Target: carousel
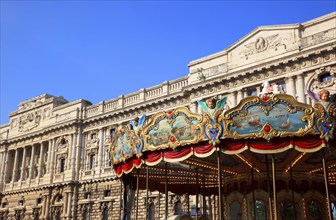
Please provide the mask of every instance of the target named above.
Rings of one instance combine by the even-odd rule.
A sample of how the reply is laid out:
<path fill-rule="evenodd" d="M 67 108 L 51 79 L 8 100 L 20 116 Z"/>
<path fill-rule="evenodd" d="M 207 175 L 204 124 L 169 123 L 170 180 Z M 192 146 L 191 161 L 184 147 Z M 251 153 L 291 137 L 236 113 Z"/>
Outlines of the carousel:
<path fill-rule="evenodd" d="M 202 113 L 191 112 L 188 108 L 182 107 L 157 113 L 146 120 L 146 115 L 131 121 L 130 125 L 121 125 L 115 133 L 111 146 L 111 152 L 116 174 L 121 180 L 120 208 L 119 219 L 233 219 L 255 219 L 259 220 L 268 219 L 274 220 L 279 219 L 335 219 L 336 173 L 336 147 L 334 138 L 336 123 L 336 104 L 330 101 L 329 93 L 313 106 L 297 102 L 291 95 L 267 93 L 258 96 L 246 97 L 236 106 L 228 110 L 223 110 L 227 97 L 220 99 L 210 98 L 205 101 L 198 101 L 198 105 L 202 108 Z M 159 192 L 163 201 L 159 205 L 159 214 L 153 214 L 149 202 L 150 192 Z M 179 202 L 183 201 L 183 205 L 172 214 L 169 210 L 172 202 L 169 198 L 172 194 L 177 196 Z M 140 191 L 146 198 L 140 199 Z"/>

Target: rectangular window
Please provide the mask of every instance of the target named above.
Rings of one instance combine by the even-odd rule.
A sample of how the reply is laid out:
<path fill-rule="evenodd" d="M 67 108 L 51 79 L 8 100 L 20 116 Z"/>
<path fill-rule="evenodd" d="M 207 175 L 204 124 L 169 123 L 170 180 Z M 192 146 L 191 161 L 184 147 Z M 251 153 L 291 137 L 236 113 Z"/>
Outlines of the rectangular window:
<path fill-rule="evenodd" d="M 95 154 L 90 154 L 89 157 L 89 162 L 88 167 L 90 170 L 94 168 L 93 167 L 95 166 Z"/>
<path fill-rule="evenodd" d="M 65 170 L 65 160 L 66 159 L 62 158 L 60 160 L 60 173 L 63 173 Z"/>

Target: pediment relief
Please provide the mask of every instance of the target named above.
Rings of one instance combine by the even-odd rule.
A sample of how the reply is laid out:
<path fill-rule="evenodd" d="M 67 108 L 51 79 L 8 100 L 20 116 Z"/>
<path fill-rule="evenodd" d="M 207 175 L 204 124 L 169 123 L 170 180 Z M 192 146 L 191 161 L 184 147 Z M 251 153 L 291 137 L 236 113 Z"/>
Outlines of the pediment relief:
<path fill-rule="evenodd" d="M 279 29 L 273 28 L 260 28 L 243 38 L 235 44 L 227 49 L 232 58 L 231 61 L 233 67 L 244 64 L 246 64 L 265 59 L 291 51 L 298 48 L 298 40 L 295 33 L 297 29 L 291 28 L 284 29 L 284 28 Z"/>

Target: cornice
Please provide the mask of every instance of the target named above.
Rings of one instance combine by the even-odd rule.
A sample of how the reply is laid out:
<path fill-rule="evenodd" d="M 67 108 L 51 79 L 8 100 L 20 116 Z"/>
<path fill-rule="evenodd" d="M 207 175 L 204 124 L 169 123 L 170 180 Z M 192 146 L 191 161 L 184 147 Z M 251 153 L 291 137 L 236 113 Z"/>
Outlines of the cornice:
<path fill-rule="evenodd" d="M 41 191 L 48 189 L 49 190 L 55 188 L 71 186 L 77 185 L 78 183 L 78 181 L 67 181 L 69 182 L 65 182 L 52 184 L 45 185 L 34 187 L 24 189 L 16 190 L 6 191 L 2 192 L 4 196 L 11 195 L 26 193 L 32 192 Z"/>
<path fill-rule="evenodd" d="M 11 137 L 7 139 L 8 144 L 12 144 L 14 143 L 36 138 L 51 137 L 60 134 L 66 133 L 65 130 L 69 132 L 69 131 L 76 130 L 76 125 L 80 125 L 81 121 L 77 119 L 69 121 L 59 124 L 52 126 L 28 133 L 23 133 L 19 135 Z M 66 129 L 69 128 L 71 129 Z"/>

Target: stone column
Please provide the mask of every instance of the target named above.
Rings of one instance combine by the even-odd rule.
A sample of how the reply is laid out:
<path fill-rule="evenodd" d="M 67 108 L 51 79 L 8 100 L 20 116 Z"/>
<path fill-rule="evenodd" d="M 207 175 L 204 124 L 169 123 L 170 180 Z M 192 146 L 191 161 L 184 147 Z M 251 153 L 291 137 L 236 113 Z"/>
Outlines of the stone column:
<path fill-rule="evenodd" d="M 102 127 L 99 131 L 100 134 L 98 150 L 98 168 L 96 168 L 100 171 L 102 167 L 103 163 L 103 148 L 104 140 L 103 142 L 104 138 L 104 130 Z"/>
<path fill-rule="evenodd" d="M 190 111 L 193 113 L 197 113 L 197 105 L 195 101 L 193 102 L 191 102 L 189 106 Z"/>
<path fill-rule="evenodd" d="M 304 75 L 300 74 L 296 76 L 298 77 L 297 78 L 296 85 L 298 97 L 298 101 L 301 102 L 305 103 L 306 100 L 305 96 L 304 81 L 303 76 Z"/>
<path fill-rule="evenodd" d="M 7 182 L 6 178 L 7 180 L 8 167 L 8 159 L 10 152 L 11 151 L 6 151 L 4 157 L 5 155 L 4 160 L 4 165 L 3 169 L 2 173 L 3 171 L 2 177 L 3 175 L 3 183 L 6 184 Z M 3 189 L 0 190 L 3 191 Z"/>
<path fill-rule="evenodd" d="M 37 178 L 40 179 L 38 178 L 42 177 L 42 170 L 44 161 L 43 160 L 44 149 L 44 145 L 43 142 L 41 143 L 40 152 L 39 162 L 38 173 Z"/>
<path fill-rule="evenodd" d="M 51 162 L 52 146 L 52 140 L 49 140 L 48 143 L 48 150 L 47 155 L 48 153 L 47 158 L 47 166 L 46 170 L 47 168 L 47 173 L 50 173 L 51 172 L 50 167 L 51 169 L 51 165 L 50 161 Z"/>
<path fill-rule="evenodd" d="M 3 186 L 5 183 L 3 176 L 4 178 L 5 162 L 6 151 L 0 153 L 0 159 L 1 157 L 0 162 L 1 160 L 0 165 L 0 191 L 3 191 Z"/>
<path fill-rule="evenodd" d="M 296 98 L 295 91 L 295 86 L 294 79 L 291 75 L 290 77 L 287 77 L 286 80 L 286 86 L 287 94 L 288 94 L 294 97 L 295 98 Z"/>
<path fill-rule="evenodd" d="M 2 183 L 3 177 L 3 172 L 5 163 L 4 156 L 6 152 L 0 152 L 0 184 Z"/>
<path fill-rule="evenodd" d="M 243 91 L 242 90 L 238 90 L 237 95 L 237 103 L 239 103 L 243 97 Z"/>
<path fill-rule="evenodd" d="M 32 177 L 32 173 L 33 169 L 32 169 L 34 165 L 34 160 L 35 148 L 33 144 L 31 153 L 30 158 L 31 158 L 29 172 L 28 181 L 30 181 Z"/>
<path fill-rule="evenodd" d="M 52 191 L 48 190 L 44 193 L 43 197 L 44 195 L 44 209 L 43 211 L 44 219 L 50 219 L 50 204 L 51 196 L 51 192 Z"/>
<path fill-rule="evenodd" d="M 47 162 L 50 163 L 50 180 L 52 183 L 54 172 L 55 174 L 54 170 L 55 164 L 55 139 L 52 139 L 51 142 L 51 151 L 48 152 L 51 152 L 51 156 L 49 161 Z"/>
<path fill-rule="evenodd" d="M 66 217 L 67 216 L 68 202 L 69 193 L 67 192 L 65 192 L 65 199 L 63 203 L 63 211 L 62 216 Z"/>
<path fill-rule="evenodd" d="M 80 175 L 81 161 L 82 161 L 81 152 L 81 146 L 84 141 L 81 139 L 83 139 L 82 135 L 82 131 L 81 128 L 79 128 L 77 133 L 76 148 L 76 170 L 75 168 L 76 178 L 74 179 L 78 180 Z M 82 151 L 84 151 L 83 149 Z"/>
<path fill-rule="evenodd" d="M 72 205 L 72 193 L 71 191 L 67 193 L 67 212 L 66 216 L 67 214 L 67 219 L 72 219 L 72 209 L 71 211 Z"/>
<path fill-rule="evenodd" d="M 236 106 L 237 105 L 236 92 L 237 91 L 235 91 L 231 93 L 231 98 L 230 96 L 231 105 L 233 105 L 229 107 L 232 108 Z"/>
<path fill-rule="evenodd" d="M 248 97 L 248 92 L 246 88 L 244 88 L 243 91 L 243 98 Z"/>
<path fill-rule="evenodd" d="M 77 137 L 77 133 L 73 133 L 75 134 L 72 134 L 72 139 L 73 141 L 71 146 L 72 152 L 71 166 L 72 180 L 75 180 L 76 170 L 76 151 L 77 147 L 76 146 L 77 140 L 76 135 Z"/>
<path fill-rule="evenodd" d="M 23 155 L 22 159 L 21 170 L 20 181 L 22 181 L 24 177 L 26 162 L 26 151 L 27 147 L 24 147 L 23 150 Z"/>
<path fill-rule="evenodd" d="M 12 183 L 16 181 L 16 176 L 18 165 L 17 163 L 18 159 L 18 149 L 16 149 L 15 152 L 15 157 L 13 167 L 12 179 L 11 181 Z"/>

